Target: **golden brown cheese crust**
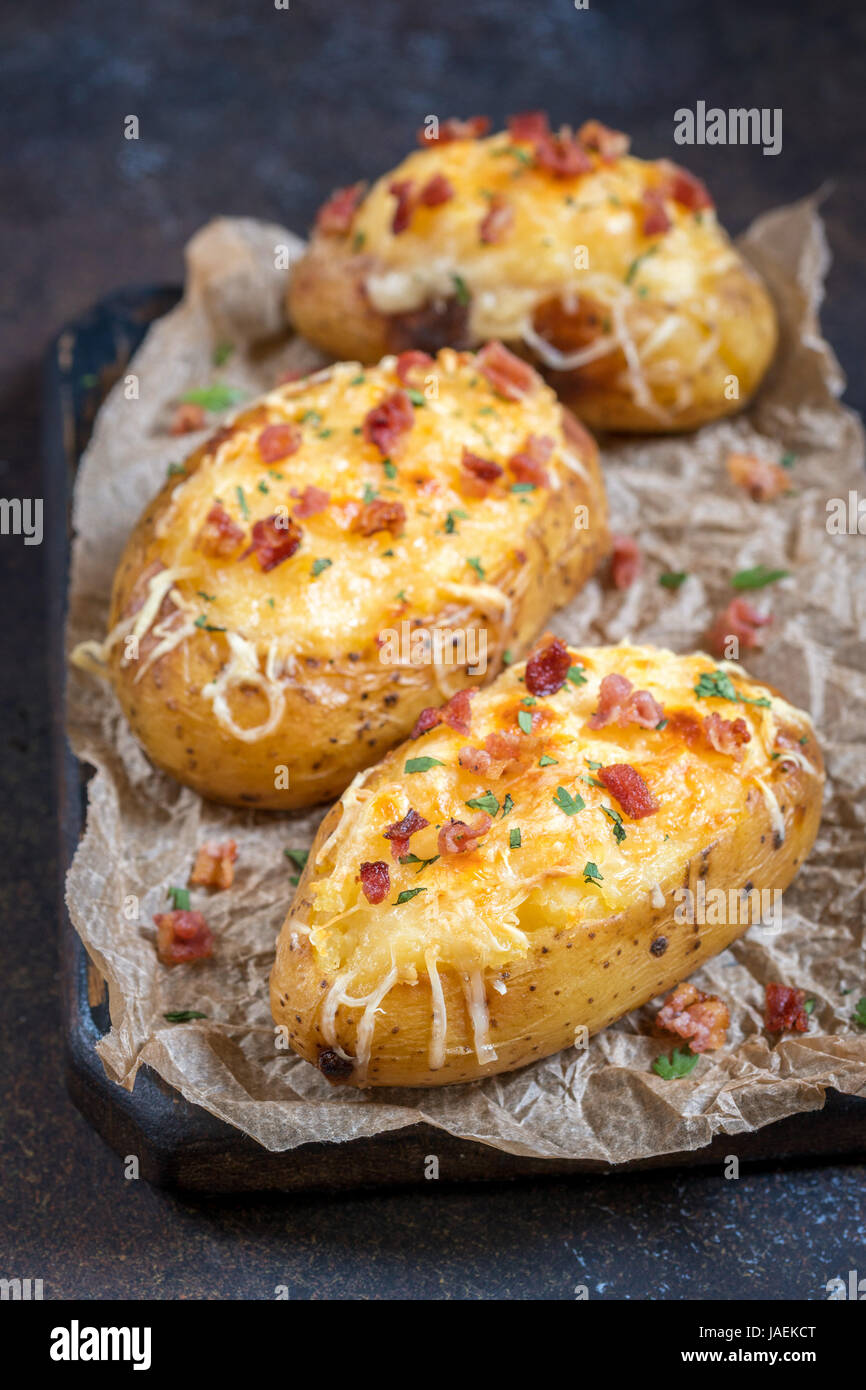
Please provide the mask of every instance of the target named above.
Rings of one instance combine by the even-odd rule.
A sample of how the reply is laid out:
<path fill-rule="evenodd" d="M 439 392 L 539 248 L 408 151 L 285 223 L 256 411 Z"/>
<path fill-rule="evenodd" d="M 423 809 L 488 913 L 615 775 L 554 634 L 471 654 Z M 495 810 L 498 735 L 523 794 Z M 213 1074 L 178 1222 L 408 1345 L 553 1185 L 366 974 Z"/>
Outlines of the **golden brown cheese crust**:
<path fill-rule="evenodd" d="M 321 826 L 280 938 L 271 984 L 272 1010 L 293 1048 L 336 1081 L 359 1085 L 436 1085 L 494 1074 L 556 1052 L 673 986 L 743 933 L 759 913 L 754 893 L 782 891 L 795 875 L 814 841 L 820 816 L 824 764 L 808 717 L 734 667 L 719 668 L 703 653 L 684 658 L 650 648 L 615 647 L 570 651 L 582 680 L 526 705 L 523 667 L 510 670 L 473 699 L 469 734 L 441 725 L 395 751 L 356 781 Z M 604 677 L 622 675 L 664 707 L 660 728 L 615 722 L 592 728 Z M 519 730 L 527 746 L 520 760 L 498 775 L 477 777 L 460 765 L 466 748 L 484 747 L 489 734 Z M 631 815 L 599 779 L 623 763 L 636 770 L 658 807 L 652 814 Z M 473 821 L 480 803 L 492 817 L 486 832 L 469 854 L 442 854 L 438 828 L 453 818 Z M 410 808 L 431 824 L 412 835 L 405 863 L 395 862 L 383 831 Z M 359 876 L 361 863 L 386 862 L 390 889 L 381 903 L 366 902 Z M 729 753 L 716 750 L 713 727 L 739 730 Z M 532 712 L 532 732 L 524 733 L 517 716 Z M 734 697 L 696 692 L 718 689 Z"/>
<path fill-rule="evenodd" d="M 289 291 L 289 313 L 302 333 L 325 351 L 366 361 L 414 346 L 432 351 L 446 343 L 464 349 L 496 337 L 543 366 L 561 396 L 593 429 L 661 431 L 687 429 L 740 409 L 757 388 L 774 354 L 778 333 L 773 305 L 761 281 L 733 248 L 701 184 L 666 161 L 598 153 L 585 133 L 585 171 L 565 175 L 546 166 L 533 140 L 504 132 L 485 138 L 428 142 L 375 184 L 343 218 L 321 217 L 306 254 L 294 270 Z M 443 201 L 423 201 L 431 185 Z M 490 240 L 491 209 L 500 216 Z"/>
<path fill-rule="evenodd" d="M 79 657 L 110 677 L 132 729 L 155 764 L 205 796 L 231 804 L 288 809 L 328 799 L 409 732 L 420 710 L 471 679 L 472 635 L 487 639 L 486 668 L 473 679 L 491 680 L 508 650 L 519 657 L 553 608 L 574 594 L 607 552 L 606 506 L 595 444 L 563 411 L 550 389 L 535 376 L 519 399 L 503 399 L 469 354 L 446 351 L 402 380 L 394 357 L 371 369 L 345 363 L 272 392 L 239 415 L 168 479 L 132 534 L 115 578 L 108 640 Z M 463 633 L 469 658 L 454 666 L 408 659 L 405 635 L 419 628 Z M 396 392 L 405 392 L 401 409 L 410 422 L 388 453 L 369 437 L 369 414 Z M 511 461 L 531 436 L 549 441 L 551 452 L 539 485 L 518 484 Z M 280 514 L 285 524 L 276 541 L 299 529 L 297 549 L 271 567 L 267 546 L 256 549 L 256 527 Z M 471 476 L 461 461 L 464 448 L 500 470 L 490 484 Z M 286 427 L 293 452 L 268 461 L 281 442 L 275 427 Z"/>

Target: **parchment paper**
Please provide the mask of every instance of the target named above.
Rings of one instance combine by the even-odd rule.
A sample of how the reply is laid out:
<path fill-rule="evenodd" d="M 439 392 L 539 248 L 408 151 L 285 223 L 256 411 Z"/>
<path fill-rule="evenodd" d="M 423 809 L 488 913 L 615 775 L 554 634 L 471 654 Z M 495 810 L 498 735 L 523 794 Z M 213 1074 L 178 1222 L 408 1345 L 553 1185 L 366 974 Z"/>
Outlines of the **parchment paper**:
<path fill-rule="evenodd" d="M 300 816 L 232 811 L 209 804 L 152 769 L 129 733 L 109 689 L 75 670 L 70 675 L 69 731 L 76 754 L 94 765 L 86 830 L 67 881 L 71 918 L 108 986 L 112 1028 L 97 1048 L 109 1075 L 129 1089 L 144 1062 L 185 1095 L 275 1151 L 313 1140 L 343 1141 L 423 1121 L 517 1154 L 621 1161 L 704 1146 L 718 1132 L 734 1134 L 822 1104 L 826 1087 L 866 1095 L 866 1034 L 851 1021 L 857 999 L 866 992 L 864 951 L 866 728 L 866 537 L 827 534 L 826 502 L 862 487 L 863 434 L 857 418 L 838 403 L 843 377 L 816 321 L 828 256 L 814 200 L 761 217 L 741 243 L 770 284 L 783 320 L 780 355 L 757 403 L 743 415 L 688 437 L 611 443 L 604 451 L 613 528 L 638 536 L 646 558 L 643 576 L 622 594 L 594 580 L 551 625 L 576 644 L 633 638 L 688 651 L 700 647 L 709 618 L 731 598 L 730 575 L 758 563 L 792 570 L 792 577 L 752 597 L 775 614 L 764 651 L 746 658 L 751 671 L 812 712 L 827 755 L 829 788 L 818 844 L 785 898 L 782 929 L 757 928 L 698 973 L 695 982 L 727 1000 L 732 1018 L 728 1047 L 702 1058 L 689 1078 L 665 1082 L 650 1067 L 672 1042 L 653 1031 L 654 1004 L 626 1016 L 589 1043 L 516 1072 L 463 1086 L 422 1091 L 332 1089 L 313 1067 L 276 1047 L 266 988 L 275 940 L 293 890 L 283 849 L 307 847 L 325 808 Z M 129 530 L 175 460 L 200 441 L 198 435 L 175 439 L 164 432 L 172 404 L 183 391 L 218 379 L 252 394 L 271 385 L 281 371 L 322 361 L 309 346 L 289 335 L 282 308 L 286 271 L 275 270 L 275 247 L 301 248 L 285 229 L 246 220 L 216 220 L 189 243 L 187 293 L 180 306 L 152 329 L 129 369 L 139 382 L 138 399 L 119 381 L 100 413 L 77 483 L 69 642 L 103 636 L 112 574 Z M 166 970 L 156 962 L 151 914 L 165 909 L 167 886 L 186 884 L 196 847 L 214 835 L 235 837 L 240 847 L 236 885 L 202 902 L 219 944 L 214 960 L 193 969 Z M 793 451 L 793 496 L 758 505 L 729 483 L 723 461 L 732 448 L 776 458 Z M 771 1040 L 762 1028 L 763 986 L 770 979 L 802 987 L 816 1000 L 809 1031 Z M 658 586 L 660 570 L 690 572 L 677 593 Z M 178 1025 L 162 1015 L 180 1009 L 201 1010 L 208 1018 Z M 214 349 L 227 342 L 236 349 L 222 368 L 213 367 Z"/>

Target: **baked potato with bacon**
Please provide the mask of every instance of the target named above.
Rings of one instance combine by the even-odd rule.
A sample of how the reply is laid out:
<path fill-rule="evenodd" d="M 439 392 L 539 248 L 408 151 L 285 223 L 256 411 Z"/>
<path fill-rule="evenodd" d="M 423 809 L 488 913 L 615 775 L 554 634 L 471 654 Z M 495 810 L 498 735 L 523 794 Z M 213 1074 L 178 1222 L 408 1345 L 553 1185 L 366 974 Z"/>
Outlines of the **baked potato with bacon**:
<path fill-rule="evenodd" d="M 731 663 L 716 667 L 711 657 L 633 646 L 574 649 L 547 635 L 524 664 L 511 667 L 484 691 L 461 690 L 444 706 L 421 715 L 412 738 L 354 781 L 319 829 L 281 935 L 271 979 L 272 1014 L 293 1048 L 335 1082 L 364 1086 L 423 1086 L 465 1081 L 512 1069 L 572 1045 L 682 980 L 779 904 L 772 896 L 793 879 L 816 836 L 822 800 L 823 760 L 808 716 Z"/>
<path fill-rule="evenodd" d="M 375 362 L 385 351 L 469 347 L 497 338 L 544 368 L 562 398 L 592 429 L 659 432 L 690 429 L 739 409 L 756 390 L 772 358 L 777 340 L 776 312 L 764 285 L 731 244 L 718 221 L 709 192 L 696 177 L 666 160 L 642 160 L 629 155 L 629 137 L 591 120 L 575 134 L 565 127 L 553 133 L 543 112 L 512 117 L 505 132 L 489 135 L 486 118 L 429 124 L 418 134 L 421 147 L 368 189 L 362 184 L 338 190 L 320 210 L 308 250 L 291 274 L 288 303 L 293 322 L 310 341 L 333 355 Z"/>
<path fill-rule="evenodd" d="M 132 729 L 155 764 L 205 796 L 229 804 L 288 809 L 330 798 L 410 731 L 422 708 L 447 697 L 456 685 L 492 679 L 505 660 L 523 654 L 552 610 L 573 595 L 608 551 L 605 499 L 595 444 L 533 370 L 498 344 L 476 355 L 444 350 L 434 359 L 418 352 L 387 358 L 372 369 L 346 362 L 275 389 L 235 417 L 169 477 L 130 538 L 115 578 L 107 639 L 80 646 L 74 659 L 111 680 Z"/>

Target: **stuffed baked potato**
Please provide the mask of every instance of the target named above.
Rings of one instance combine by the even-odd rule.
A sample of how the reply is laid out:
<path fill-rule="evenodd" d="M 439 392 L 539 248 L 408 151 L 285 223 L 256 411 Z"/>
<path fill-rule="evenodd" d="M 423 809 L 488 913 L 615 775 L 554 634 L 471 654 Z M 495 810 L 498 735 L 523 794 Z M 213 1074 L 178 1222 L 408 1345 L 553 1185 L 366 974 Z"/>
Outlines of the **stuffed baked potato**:
<path fill-rule="evenodd" d="M 564 401 L 593 429 L 653 432 L 688 429 L 739 409 L 758 386 L 774 353 L 777 337 L 775 310 L 764 286 L 729 242 L 702 182 L 666 160 L 644 161 L 628 155 L 629 138 L 590 120 L 577 133 L 552 133 L 542 112 L 511 118 L 508 131 L 483 138 L 488 121 L 430 123 L 418 136 L 422 147 L 366 190 L 363 184 L 337 191 L 320 211 L 308 251 L 293 270 L 288 311 L 307 339 L 336 356 L 375 362 L 384 352 L 449 345 L 463 349 L 496 338 L 543 366 Z"/>
<path fill-rule="evenodd" d="M 279 941 L 271 983 L 272 1012 L 291 1046 L 334 1081 L 360 1085 L 439 1085 L 503 1072 L 567 1047 L 680 981 L 745 931 L 769 906 L 754 895 L 783 889 L 794 876 L 817 835 L 823 780 L 822 757 L 808 717 L 730 662 L 719 668 L 704 654 L 682 656 L 647 647 L 569 648 L 546 636 L 525 665 L 511 668 L 485 691 L 460 693 L 444 708 L 421 717 L 415 737 L 354 781 L 320 827 Z"/>
<path fill-rule="evenodd" d="M 133 731 L 154 763 L 208 798 L 232 804 L 288 809 L 330 798 L 410 731 L 422 707 L 445 698 L 456 684 L 492 679 L 506 657 L 524 652 L 551 610 L 574 594 L 607 551 L 606 506 L 595 444 L 533 371 L 498 344 L 476 356 L 445 350 L 434 360 L 416 352 L 369 368 L 346 362 L 275 390 L 235 417 L 170 477 L 131 535 L 114 582 L 108 638 L 77 649 L 76 661 L 110 678 Z"/>

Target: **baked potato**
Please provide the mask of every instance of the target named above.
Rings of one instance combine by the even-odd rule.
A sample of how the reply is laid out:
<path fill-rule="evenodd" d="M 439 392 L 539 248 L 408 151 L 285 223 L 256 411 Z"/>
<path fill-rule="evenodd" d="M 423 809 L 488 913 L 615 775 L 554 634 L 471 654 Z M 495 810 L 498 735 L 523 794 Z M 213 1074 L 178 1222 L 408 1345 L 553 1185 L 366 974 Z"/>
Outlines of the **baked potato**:
<path fill-rule="evenodd" d="M 491 686 L 420 718 L 416 735 L 354 781 L 320 827 L 281 934 L 271 980 L 272 1011 L 290 1046 L 334 1081 L 363 1086 L 423 1086 L 465 1081 L 506 1071 L 574 1044 L 683 979 L 764 915 L 779 910 L 775 895 L 791 881 L 816 838 L 824 777 L 821 753 L 808 717 L 730 662 L 718 667 L 710 657 L 628 645 L 574 650 L 548 634 L 525 663 L 506 670 Z"/>
<path fill-rule="evenodd" d="M 235 805 L 290 809 L 330 798 L 410 731 L 422 707 L 446 698 L 456 684 L 493 679 L 502 662 L 525 652 L 552 609 L 574 594 L 608 550 L 605 497 L 595 445 L 537 374 L 499 345 L 477 355 L 443 350 L 435 360 L 418 353 L 387 358 L 372 369 L 346 362 L 275 389 L 235 417 L 170 475 L 129 539 L 114 582 L 107 639 L 78 648 L 74 660 L 110 678 L 132 729 L 154 763 L 206 797 Z"/>
<path fill-rule="evenodd" d="M 485 137 L 486 119 L 429 124 L 419 135 L 420 148 L 366 190 L 363 184 L 337 191 L 320 211 L 308 250 L 293 270 L 288 293 L 289 313 L 307 339 L 333 355 L 376 361 L 384 352 L 452 346 L 465 349 L 496 338 L 543 366 L 561 397 L 592 428 L 615 431 L 687 430 L 741 408 L 759 384 L 775 351 L 777 331 L 774 307 L 763 284 L 731 244 L 718 222 L 710 195 L 698 178 L 665 160 L 642 160 L 628 155 L 629 137 L 590 120 L 576 133 L 551 131 L 542 112 L 510 118 L 507 131 Z"/>

